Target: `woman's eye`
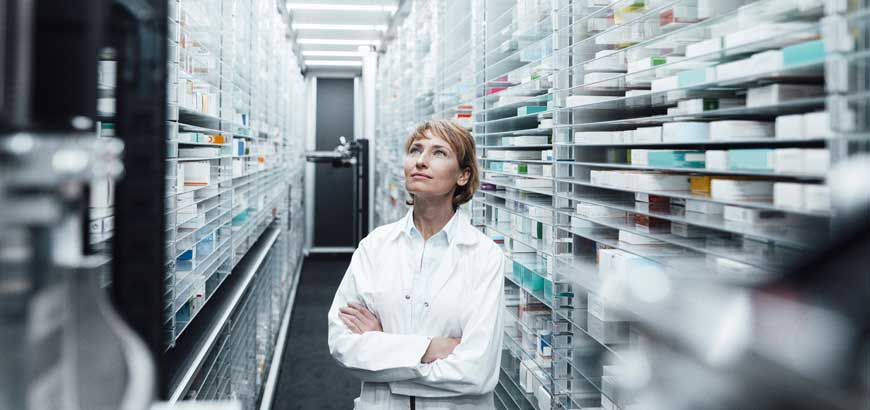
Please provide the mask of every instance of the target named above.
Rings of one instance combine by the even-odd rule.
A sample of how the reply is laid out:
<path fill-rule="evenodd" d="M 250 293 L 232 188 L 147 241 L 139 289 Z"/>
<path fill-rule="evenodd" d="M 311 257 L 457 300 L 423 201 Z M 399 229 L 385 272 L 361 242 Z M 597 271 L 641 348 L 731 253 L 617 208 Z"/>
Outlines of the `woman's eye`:
<path fill-rule="evenodd" d="M 437 151 L 436 150 L 435 155 L 440 157 L 444 157 L 446 156 L 446 152 L 442 151 Z"/>
<path fill-rule="evenodd" d="M 416 154 L 420 152 L 419 149 L 415 148 L 411 148 L 409 151 L 409 154 Z"/>

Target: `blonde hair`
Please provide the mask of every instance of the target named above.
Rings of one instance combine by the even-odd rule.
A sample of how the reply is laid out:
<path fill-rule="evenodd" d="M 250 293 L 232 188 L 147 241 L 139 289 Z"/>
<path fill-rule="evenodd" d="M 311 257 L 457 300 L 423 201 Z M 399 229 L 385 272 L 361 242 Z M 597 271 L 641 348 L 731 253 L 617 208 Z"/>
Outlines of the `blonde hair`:
<path fill-rule="evenodd" d="M 452 203 L 455 211 L 461 205 L 471 200 L 479 186 L 480 175 L 476 155 L 476 144 L 469 131 L 453 122 L 445 120 L 430 120 L 419 124 L 406 140 L 404 146 L 406 154 L 413 143 L 418 140 L 430 138 L 430 135 L 445 140 L 456 155 L 460 170 L 469 169 L 470 175 L 467 183 L 463 186 L 457 185 L 454 192 Z M 405 202 L 412 207 L 414 203 L 413 193 L 411 199 Z"/>

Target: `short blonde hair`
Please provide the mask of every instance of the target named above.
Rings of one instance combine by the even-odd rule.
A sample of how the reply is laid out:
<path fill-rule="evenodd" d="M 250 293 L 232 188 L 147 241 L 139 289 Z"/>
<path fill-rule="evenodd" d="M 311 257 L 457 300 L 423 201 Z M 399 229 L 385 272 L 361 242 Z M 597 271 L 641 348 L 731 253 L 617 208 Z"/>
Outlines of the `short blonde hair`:
<path fill-rule="evenodd" d="M 430 135 L 445 140 L 457 156 L 460 170 L 468 169 L 471 173 L 468 182 L 463 186 L 456 185 L 452 201 L 454 210 L 466 202 L 470 201 L 479 187 L 480 179 L 479 169 L 476 156 L 476 144 L 469 131 L 453 122 L 445 120 L 430 120 L 419 124 L 406 140 L 404 146 L 406 155 L 414 141 L 430 138 Z M 414 205 L 412 193 L 411 199 L 405 202 L 409 205 Z"/>

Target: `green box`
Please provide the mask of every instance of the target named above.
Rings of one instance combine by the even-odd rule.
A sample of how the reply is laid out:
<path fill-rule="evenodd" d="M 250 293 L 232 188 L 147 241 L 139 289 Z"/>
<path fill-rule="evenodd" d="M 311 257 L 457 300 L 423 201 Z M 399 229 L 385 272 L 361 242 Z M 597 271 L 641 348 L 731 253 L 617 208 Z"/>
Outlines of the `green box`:
<path fill-rule="evenodd" d="M 518 116 L 530 115 L 531 114 L 538 113 L 546 111 L 546 106 L 522 106 L 524 107 L 519 107 L 517 111 L 518 112 Z"/>

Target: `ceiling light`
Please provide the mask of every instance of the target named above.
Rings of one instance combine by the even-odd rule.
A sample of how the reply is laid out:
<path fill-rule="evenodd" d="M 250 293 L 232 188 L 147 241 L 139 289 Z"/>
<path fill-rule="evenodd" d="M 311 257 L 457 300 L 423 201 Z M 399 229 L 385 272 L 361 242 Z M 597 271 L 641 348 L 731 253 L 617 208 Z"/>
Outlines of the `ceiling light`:
<path fill-rule="evenodd" d="M 298 45 L 299 44 L 326 45 L 371 45 L 378 46 L 381 42 L 378 40 L 369 40 L 347 39 L 323 39 L 305 38 L 301 38 L 297 40 Z"/>
<path fill-rule="evenodd" d="M 302 56 L 332 57 L 362 57 L 363 53 L 355 51 L 328 51 L 310 50 L 302 51 Z M 366 47 L 365 45 L 360 47 Z"/>
<path fill-rule="evenodd" d="M 360 67 L 363 63 L 360 61 L 352 61 L 330 60 L 305 60 L 305 65 L 310 66 L 343 66 Z"/>
<path fill-rule="evenodd" d="M 338 11 L 355 11 L 378 12 L 382 12 L 395 13 L 398 8 L 396 5 L 390 5 L 386 6 L 382 5 L 371 5 L 349 4 L 325 4 L 303 3 L 293 3 L 287 2 L 285 4 L 287 9 L 292 10 L 315 10 Z"/>
<path fill-rule="evenodd" d="M 354 30 L 361 31 L 385 31 L 388 27 L 385 25 L 365 25 L 343 24 L 320 24 L 298 23 L 293 23 L 292 26 L 293 30 L 331 30 L 354 31 Z"/>

